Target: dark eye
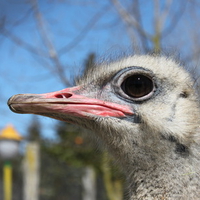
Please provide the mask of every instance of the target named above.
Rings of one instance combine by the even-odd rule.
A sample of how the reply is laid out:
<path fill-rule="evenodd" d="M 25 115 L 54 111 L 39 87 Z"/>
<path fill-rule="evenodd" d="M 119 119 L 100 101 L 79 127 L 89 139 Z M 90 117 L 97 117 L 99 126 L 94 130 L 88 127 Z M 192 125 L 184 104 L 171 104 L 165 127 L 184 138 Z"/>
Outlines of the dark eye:
<path fill-rule="evenodd" d="M 143 97 L 147 95 L 153 91 L 154 87 L 152 80 L 148 77 L 143 75 L 137 74 L 135 74 L 125 79 L 122 84 L 121 87 L 124 92 L 125 93 L 129 96 L 135 98 L 139 98 Z"/>

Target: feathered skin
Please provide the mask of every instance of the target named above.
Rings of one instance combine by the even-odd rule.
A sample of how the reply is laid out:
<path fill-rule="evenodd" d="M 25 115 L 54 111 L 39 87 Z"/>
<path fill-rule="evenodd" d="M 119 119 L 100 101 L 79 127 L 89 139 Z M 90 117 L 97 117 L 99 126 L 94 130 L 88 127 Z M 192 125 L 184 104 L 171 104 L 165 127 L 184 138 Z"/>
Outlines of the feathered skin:
<path fill-rule="evenodd" d="M 77 87 L 66 89 L 56 92 L 38 95 L 29 94 L 21 95 L 16 95 L 9 100 L 8 104 L 12 111 L 20 113 L 32 113 L 46 116 L 70 122 L 87 128 L 93 130 L 97 137 L 104 142 L 110 152 L 121 166 L 126 174 L 127 180 L 129 187 L 129 200 L 196 200 L 200 199 L 200 152 L 199 113 L 199 105 L 197 96 L 193 87 L 193 81 L 188 73 L 182 68 L 179 63 L 165 57 L 159 57 L 146 55 L 141 57 L 136 55 L 111 63 L 102 65 L 90 71 L 79 81 Z"/>

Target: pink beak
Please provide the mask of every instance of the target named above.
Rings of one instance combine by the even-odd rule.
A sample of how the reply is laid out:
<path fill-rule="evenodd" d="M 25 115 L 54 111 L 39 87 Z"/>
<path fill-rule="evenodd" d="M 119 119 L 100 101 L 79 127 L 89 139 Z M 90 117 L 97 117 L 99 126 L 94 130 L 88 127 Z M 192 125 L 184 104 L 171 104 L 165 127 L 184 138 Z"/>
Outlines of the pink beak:
<path fill-rule="evenodd" d="M 69 88 L 59 91 L 50 93 L 42 94 L 20 94 L 12 96 L 7 103 L 12 111 L 18 113 L 25 113 L 40 114 L 44 115 L 50 113 L 60 113 L 65 114 L 71 116 L 84 117 L 88 117 L 92 115 L 95 116 L 99 116 L 108 117 L 106 116 L 115 117 L 124 117 L 127 115 L 133 115 L 133 112 L 130 107 L 114 103 L 104 101 L 96 99 L 90 98 L 76 94 L 81 87 L 73 87 Z"/>

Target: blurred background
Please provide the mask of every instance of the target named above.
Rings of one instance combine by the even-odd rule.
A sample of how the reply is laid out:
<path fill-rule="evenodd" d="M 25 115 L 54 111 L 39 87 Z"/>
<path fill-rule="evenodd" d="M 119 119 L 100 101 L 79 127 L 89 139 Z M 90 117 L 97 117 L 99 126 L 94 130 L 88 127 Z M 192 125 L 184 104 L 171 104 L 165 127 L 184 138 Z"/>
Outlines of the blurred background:
<path fill-rule="evenodd" d="M 13 169 L 13 200 L 27 200 L 24 194 L 25 183 L 25 163 L 28 145 L 35 144 L 39 149 L 37 155 L 39 167 L 37 171 L 38 181 L 35 200 L 122 200 L 126 194 L 123 176 L 112 162 L 112 160 L 103 149 L 101 144 L 89 137 L 92 133 L 75 126 L 51 119 L 30 115 L 19 115 L 11 112 L 7 106 L 7 99 L 17 93 L 46 93 L 62 89 L 74 85 L 74 79 L 96 63 L 117 59 L 125 55 L 151 53 L 169 55 L 181 61 L 186 68 L 194 75 L 197 83 L 199 75 L 200 31 L 200 0 L 183 0 L 179 1 L 171 0 L 104 0 L 100 1 L 90 0 L 0 0 L 0 103 L 0 111 L 1 115 L 0 126 L 1 130 L 10 123 L 24 138 L 20 151 L 20 156 L 12 161 Z M 0 173 L 0 199 L 3 199 L 3 180 L 2 173 Z M 3 166 L 4 161 L 0 159 L 0 171 Z"/>

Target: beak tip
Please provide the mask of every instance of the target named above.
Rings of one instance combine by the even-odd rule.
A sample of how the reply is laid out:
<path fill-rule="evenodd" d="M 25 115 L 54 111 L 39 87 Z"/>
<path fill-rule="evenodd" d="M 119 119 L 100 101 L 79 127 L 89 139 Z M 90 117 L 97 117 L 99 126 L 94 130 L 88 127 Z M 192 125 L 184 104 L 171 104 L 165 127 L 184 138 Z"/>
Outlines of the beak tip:
<path fill-rule="evenodd" d="M 12 112 L 19 113 L 21 112 L 19 112 L 13 107 L 14 101 L 18 95 L 13 95 L 15 96 L 12 96 L 8 99 L 7 104 L 9 108 Z"/>
<path fill-rule="evenodd" d="M 13 96 L 9 98 L 7 102 L 8 107 L 12 110 L 13 110 L 12 106 L 12 102 Z"/>

